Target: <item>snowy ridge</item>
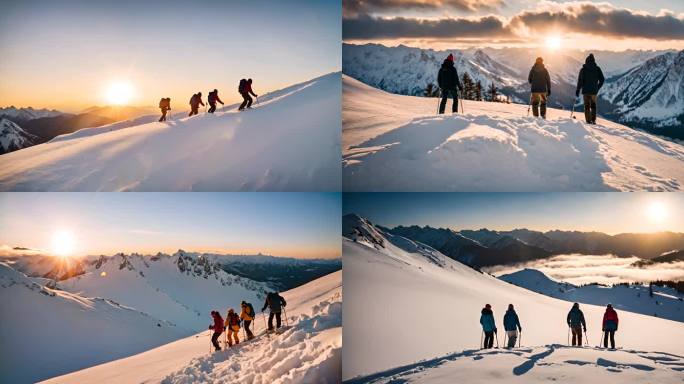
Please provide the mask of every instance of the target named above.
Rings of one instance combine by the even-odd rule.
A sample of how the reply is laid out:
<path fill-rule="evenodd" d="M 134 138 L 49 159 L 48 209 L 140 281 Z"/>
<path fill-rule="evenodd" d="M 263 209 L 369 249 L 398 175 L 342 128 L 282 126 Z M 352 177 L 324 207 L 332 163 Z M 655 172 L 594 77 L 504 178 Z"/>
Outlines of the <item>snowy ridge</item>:
<path fill-rule="evenodd" d="M 568 112 L 549 108 L 547 121 L 527 116 L 527 105 L 467 101 L 463 103 L 465 114 L 436 116 L 437 99 L 431 98 L 392 95 L 365 85 L 349 77 L 343 76 L 343 96 L 345 103 L 343 114 L 343 182 L 347 191 L 603 191 L 611 190 L 632 191 L 652 190 L 663 191 L 684 189 L 684 146 L 602 119 L 595 125 L 584 124 L 579 113 L 573 120 Z"/>
<path fill-rule="evenodd" d="M 290 327 L 280 334 L 268 336 L 261 334 L 265 328 L 260 313 L 254 323 L 256 339 L 224 351 L 208 354 L 208 335 L 207 331 L 195 335 L 140 354 L 49 380 L 45 383 L 107 383 L 140 382 L 184 383 L 201 382 L 210 383 L 241 382 L 257 384 L 314 383 L 331 384 L 340 382 L 341 369 L 342 325 L 342 272 L 339 271 L 282 294 L 288 302 L 287 311 Z"/>
<path fill-rule="evenodd" d="M 684 349 L 679 341 L 684 335 L 684 323 L 636 314 L 619 308 L 620 328 L 616 336 L 617 345 L 625 348 L 616 352 L 590 348 L 568 348 L 557 346 L 567 344 L 566 316 L 573 302 L 559 300 L 518 287 L 474 270 L 439 253 L 435 254 L 444 264 L 436 264 L 419 253 L 388 246 L 381 249 L 345 237 L 343 241 L 344 269 L 346 283 L 344 309 L 345 339 L 343 379 L 352 382 L 388 382 L 424 383 L 466 380 L 494 382 L 547 382 L 551 380 L 563 383 L 577 382 L 580 371 L 592 375 L 591 379 L 617 383 L 632 379 L 658 378 L 657 382 L 676 382 L 680 379 Z M 522 325 L 522 346 L 504 354 L 501 350 L 476 352 L 472 350 L 481 343 L 480 311 L 486 302 L 492 305 L 497 326 L 502 331 L 502 315 L 509 303 L 514 304 Z M 595 346 L 601 334 L 601 322 L 604 306 L 581 304 L 587 323 L 588 345 Z M 447 355 L 443 364 L 430 364 L 429 359 Z M 643 329 L 659 329 L 645 335 Z M 584 366 L 585 370 L 574 370 L 577 364 Z M 503 344 L 503 330 L 497 341 Z"/>
<path fill-rule="evenodd" d="M 14 151 L 33 145 L 38 138 L 22 129 L 19 125 L 10 120 L 5 118 L 0 118 L 0 154 Z"/>
<path fill-rule="evenodd" d="M 31 107 L 21 108 L 11 106 L 4 108 L 0 107 L 0 117 L 3 116 L 20 120 L 31 120 L 39 118 L 50 117 L 54 117 L 59 116 L 65 114 L 61 112 L 56 110 L 40 109 L 35 109 Z"/>
<path fill-rule="evenodd" d="M 25 275 L 12 269 L 7 263 L 0 262 L 0 301 L 2 308 L 0 336 L 3 340 L 0 353 L 3 357 L 3 366 L 13 368 L 0 370 L 0 381 L 16 383 L 33 382 L 139 352 L 170 341 L 182 336 L 183 332 L 171 323 L 153 317 L 145 313 L 107 299 L 87 297 L 57 289 L 52 289 L 36 283 Z M 58 345 L 58 353 L 45 353 L 45 348 Z"/>
<path fill-rule="evenodd" d="M 22 150 L 0 159 L 0 190 L 39 191 L 187 191 L 210 190 L 329 191 L 340 190 L 339 139 L 340 73 L 332 73 L 274 93 L 272 100 L 261 100 L 251 111 L 239 112 L 233 110 L 182 118 L 162 123 L 154 122 L 111 131 L 106 128 L 77 133 L 72 136 Z"/>

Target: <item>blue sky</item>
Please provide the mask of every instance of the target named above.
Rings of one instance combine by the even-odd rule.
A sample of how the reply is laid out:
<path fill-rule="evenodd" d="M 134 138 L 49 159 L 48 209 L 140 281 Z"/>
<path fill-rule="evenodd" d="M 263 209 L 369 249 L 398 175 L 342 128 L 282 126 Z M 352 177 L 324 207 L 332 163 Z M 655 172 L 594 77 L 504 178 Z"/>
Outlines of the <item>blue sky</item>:
<path fill-rule="evenodd" d="M 136 91 L 131 103 L 138 105 L 155 105 L 162 96 L 168 96 L 185 108 L 192 93 L 218 88 L 225 101 L 238 100 L 237 87 L 240 78 L 249 77 L 255 79 L 254 88 L 259 93 L 280 88 L 341 69 L 341 1 L 272 0 L 228 1 L 148 0 L 144 1 L 112 0 L 89 1 L 85 0 L 7 0 L 2 2 L 0 16 L 0 105 L 54 107 L 66 110 L 77 110 L 105 102 L 104 91 L 110 82 L 125 81 L 131 83 Z"/>
<path fill-rule="evenodd" d="M 364 193 L 345 193 L 343 199 L 343 214 L 355 213 L 368 218 L 375 223 L 391 227 L 398 225 L 426 225 L 456 229 L 472 229 L 487 228 L 495 230 L 508 230 L 518 228 L 525 228 L 545 231 L 554 229 L 567 230 L 599 231 L 611 234 L 629 232 L 652 232 L 666 230 L 684 232 L 684 194 L 676 193 Z"/>
<path fill-rule="evenodd" d="M 178 249 L 238 253 L 252 253 L 261 252 L 276 255 L 308 258 L 317 257 L 340 257 L 341 209 L 341 195 L 336 193 L 56 193 L 1 193 L 0 198 L 0 245 L 29 247 L 49 251 L 54 234 L 66 230 L 73 236 L 78 255 L 122 252 L 141 252 L 174 251 Z"/>

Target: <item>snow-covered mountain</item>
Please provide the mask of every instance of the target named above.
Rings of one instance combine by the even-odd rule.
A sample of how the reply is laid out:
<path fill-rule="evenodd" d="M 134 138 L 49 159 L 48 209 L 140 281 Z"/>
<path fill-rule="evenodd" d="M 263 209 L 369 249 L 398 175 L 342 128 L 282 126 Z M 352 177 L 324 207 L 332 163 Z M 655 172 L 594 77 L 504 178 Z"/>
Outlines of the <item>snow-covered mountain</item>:
<path fill-rule="evenodd" d="M 550 53 L 524 48 L 446 50 L 438 51 L 403 46 L 389 47 L 377 44 L 356 45 L 343 44 L 343 72 L 364 83 L 391 93 L 414 96 L 423 96 L 428 83 L 436 84 L 437 72 L 444 58 L 450 53 L 455 54 L 457 70 L 461 76 L 465 72 L 485 86 L 494 83 L 498 88 L 500 93 L 510 97 L 511 101 L 527 105 L 529 95 L 528 74 L 536 56 L 543 56 L 552 80 L 552 93 L 548 105 L 565 109 L 571 109 L 575 98 L 574 92 L 579 71 L 588 52 L 576 51 Z M 607 77 L 607 82 L 600 94 L 599 114 L 634 128 L 642 128 L 667 137 L 683 139 L 684 113 L 684 51 L 631 51 L 619 52 L 597 51 L 594 54 Z"/>
<path fill-rule="evenodd" d="M 43 191 L 199 191 L 203 190 L 242 191 L 266 190 L 271 191 L 340 191 L 340 149 L 339 145 L 341 89 L 340 72 L 327 75 L 262 96 L 252 110 L 237 112 L 237 105 L 227 106 L 216 113 L 187 117 L 173 116 L 172 121 L 156 122 L 104 131 L 97 129 L 84 134 L 78 132 L 68 139 L 55 140 L 4 156 L 0 160 L 0 190 Z"/>
<path fill-rule="evenodd" d="M 0 107 L 0 117 L 4 116 L 11 119 L 24 120 L 31 120 L 41 118 L 50 117 L 54 117 L 59 116 L 65 113 L 56 110 L 40 109 L 35 109 L 31 107 L 22 108 L 18 108 L 14 106 L 8 107 Z"/>
<path fill-rule="evenodd" d="M 177 341 L 139 354 L 48 380 L 50 384 L 65 383 L 188 383 L 201 382 L 205 383 L 304 384 L 310 383 L 333 384 L 341 382 L 342 350 L 342 272 L 338 271 L 282 294 L 287 301 L 288 328 L 281 334 L 268 337 L 262 333 L 266 327 L 260 314 L 254 324 L 256 339 L 221 352 L 208 353 L 209 340 L 207 331 Z M 208 314 L 204 315 L 205 324 L 209 322 Z"/>
<path fill-rule="evenodd" d="M 609 302 L 617 309 L 676 321 L 684 322 L 684 295 L 671 288 L 653 286 L 653 296 L 649 295 L 649 285 L 616 285 L 611 287 L 603 285 L 594 284 L 579 286 L 555 280 L 547 276 L 543 272 L 533 269 L 523 269 L 516 272 L 499 276 L 499 279 L 541 294 L 567 301 L 598 305 L 604 305 Z"/>
<path fill-rule="evenodd" d="M 59 289 L 53 289 L 36 283 L 4 262 L 0 262 L 0 303 L 2 307 L 0 314 L 0 353 L 3 367 L 0 371 L 0 383 L 24 383 L 33 382 L 140 352 L 171 341 L 188 333 L 170 322 L 156 318 L 138 309 L 126 306 L 106 298 L 85 296 Z"/>
<path fill-rule="evenodd" d="M 12 121 L 6 118 L 0 118 L 0 155 L 5 153 L 14 151 L 33 145 L 37 139 L 37 137 L 25 131 L 18 125 Z"/>
<path fill-rule="evenodd" d="M 472 269 L 437 252 L 426 255 L 415 250 L 416 243 L 397 236 L 387 237 L 378 226 L 371 228 L 367 219 L 346 225 L 358 228 L 355 234 L 376 233 L 375 240 L 368 242 L 366 236 L 346 237 L 343 241 L 345 297 L 343 312 L 345 333 L 343 379 L 353 383 L 388 382 L 423 383 L 439 383 L 459 381 L 498 383 L 519 382 L 623 382 L 627 380 L 641 381 L 674 382 L 681 380 L 681 367 L 684 362 L 684 346 L 679 342 L 684 335 L 684 323 L 647 316 L 619 309 L 620 327 L 615 339 L 621 350 L 611 351 L 594 348 L 601 334 L 601 323 L 604 307 L 587 304 L 580 305 L 587 320 L 588 347 L 568 348 L 566 316 L 573 303 L 536 293 L 510 284 Z M 492 305 L 498 327 L 502 330 L 502 316 L 509 303 L 514 304 L 522 325 L 522 347 L 507 351 L 497 349 L 486 351 L 478 350 L 481 342 L 480 311 L 487 302 Z M 498 343 L 503 344 L 503 332 L 498 335 Z"/>
<path fill-rule="evenodd" d="M 669 52 L 651 59 L 607 83 L 601 91 L 601 97 L 611 103 L 615 108 L 607 114 L 622 123 L 645 128 L 652 132 L 684 140 L 684 50 L 677 52 Z"/>
<path fill-rule="evenodd" d="M 684 189 L 684 146 L 601 118 L 596 126 L 586 124 L 580 119 L 571 119 L 570 112 L 549 108 L 546 120 L 527 117 L 527 105 L 463 101 L 464 114 L 436 116 L 437 100 L 432 98 L 405 96 L 388 93 L 371 87 L 345 75 L 343 79 L 344 108 L 342 114 L 343 182 L 345 191 L 588 191 L 672 191 Z"/>

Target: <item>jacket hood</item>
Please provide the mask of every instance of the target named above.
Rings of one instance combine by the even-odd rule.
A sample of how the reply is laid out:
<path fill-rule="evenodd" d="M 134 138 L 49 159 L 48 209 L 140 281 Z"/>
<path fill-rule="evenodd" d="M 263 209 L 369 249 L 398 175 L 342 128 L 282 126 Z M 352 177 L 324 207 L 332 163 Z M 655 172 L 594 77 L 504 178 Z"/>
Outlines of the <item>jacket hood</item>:
<path fill-rule="evenodd" d="M 481 314 L 485 315 L 486 314 L 493 314 L 492 310 L 487 308 L 483 308 L 481 312 Z"/>
<path fill-rule="evenodd" d="M 594 64 L 596 63 L 595 58 L 593 54 L 589 54 L 585 60 L 585 64 Z"/>
<path fill-rule="evenodd" d="M 447 59 L 445 59 L 442 64 L 441 66 L 444 67 L 454 67 L 454 62 Z"/>

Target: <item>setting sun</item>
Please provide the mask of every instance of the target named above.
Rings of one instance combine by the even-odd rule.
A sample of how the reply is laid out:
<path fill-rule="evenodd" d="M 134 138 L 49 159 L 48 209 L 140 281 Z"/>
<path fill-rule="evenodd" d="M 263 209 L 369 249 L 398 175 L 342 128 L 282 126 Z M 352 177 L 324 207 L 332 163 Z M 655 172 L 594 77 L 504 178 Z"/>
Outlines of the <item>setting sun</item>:
<path fill-rule="evenodd" d="M 648 207 L 648 214 L 651 220 L 661 222 L 666 218 L 667 214 L 667 209 L 665 205 L 661 202 L 652 202 Z"/>
<path fill-rule="evenodd" d="M 560 48 L 561 46 L 562 41 L 560 37 L 556 36 L 551 36 L 546 38 L 546 46 L 551 50 L 556 50 Z"/>
<path fill-rule="evenodd" d="M 106 99 L 109 104 L 118 105 L 124 105 L 128 103 L 133 95 L 133 86 L 129 82 L 121 82 L 111 83 L 108 87 L 106 93 Z"/>
<path fill-rule="evenodd" d="M 54 234 L 52 238 L 52 252 L 56 255 L 62 257 L 66 257 L 70 256 L 74 253 L 75 247 L 75 241 L 74 237 L 71 232 L 67 231 L 59 231 Z"/>

